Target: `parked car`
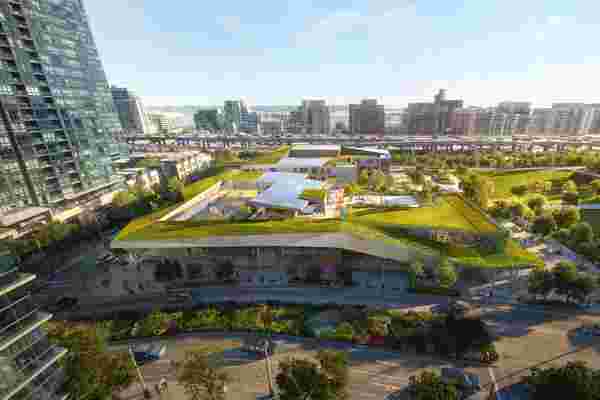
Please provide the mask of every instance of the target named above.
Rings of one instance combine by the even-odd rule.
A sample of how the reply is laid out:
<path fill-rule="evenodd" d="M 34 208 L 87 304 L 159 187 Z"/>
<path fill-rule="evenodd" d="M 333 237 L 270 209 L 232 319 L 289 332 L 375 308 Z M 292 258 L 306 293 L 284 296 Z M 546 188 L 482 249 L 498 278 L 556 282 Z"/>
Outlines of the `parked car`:
<path fill-rule="evenodd" d="M 473 373 L 467 372 L 462 369 L 458 368 L 442 368 L 441 373 L 441 378 L 444 383 L 452 383 L 456 385 L 459 390 L 468 396 L 469 395 L 481 390 L 481 385 L 479 376 Z"/>
<path fill-rule="evenodd" d="M 163 357 L 166 352 L 166 345 L 158 343 L 153 343 L 149 344 L 142 344 L 134 345 L 132 349 L 135 359 L 138 364 L 142 364 L 158 360 Z"/>

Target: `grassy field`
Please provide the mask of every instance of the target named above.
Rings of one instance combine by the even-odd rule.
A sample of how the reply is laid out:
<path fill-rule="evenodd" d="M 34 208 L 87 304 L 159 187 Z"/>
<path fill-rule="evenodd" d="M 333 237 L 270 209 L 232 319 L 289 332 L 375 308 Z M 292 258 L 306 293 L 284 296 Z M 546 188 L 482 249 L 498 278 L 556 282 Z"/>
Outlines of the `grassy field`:
<path fill-rule="evenodd" d="M 482 175 L 492 178 L 495 184 L 495 192 L 493 197 L 497 199 L 513 197 L 511 190 L 514 187 L 520 185 L 527 185 L 536 182 L 555 181 L 564 182 L 574 173 L 570 171 L 539 170 L 541 171 L 508 172 L 502 172 L 486 173 Z"/>
<path fill-rule="evenodd" d="M 185 187 L 183 192 L 185 200 L 189 200 L 198 194 L 203 192 L 220 181 L 256 181 L 262 174 L 261 172 L 249 171 L 229 170 L 214 176 L 205 178 L 186 186 Z"/>

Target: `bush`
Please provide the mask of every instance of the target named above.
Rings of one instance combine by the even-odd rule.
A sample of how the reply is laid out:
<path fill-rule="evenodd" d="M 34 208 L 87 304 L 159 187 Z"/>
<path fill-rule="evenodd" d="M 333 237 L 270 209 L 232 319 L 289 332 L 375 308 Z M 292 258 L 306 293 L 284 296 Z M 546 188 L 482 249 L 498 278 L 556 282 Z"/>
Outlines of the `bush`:
<path fill-rule="evenodd" d="M 445 296 L 449 296 L 456 297 L 460 296 L 460 292 L 458 290 L 450 288 L 422 286 L 418 286 L 413 289 L 409 289 L 411 292 L 419 294 L 428 294 Z"/>
<path fill-rule="evenodd" d="M 518 185 L 511 188 L 511 193 L 512 193 L 517 196 L 522 196 L 526 194 L 528 190 L 528 186 L 523 184 L 524 185 Z"/>
<path fill-rule="evenodd" d="M 491 344 L 484 344 L 480 349 L 480 361 L 483 363 L 491 364 L 497 362 L 499 359 L 499 355 L 494 344 L 490 343 Z"/>

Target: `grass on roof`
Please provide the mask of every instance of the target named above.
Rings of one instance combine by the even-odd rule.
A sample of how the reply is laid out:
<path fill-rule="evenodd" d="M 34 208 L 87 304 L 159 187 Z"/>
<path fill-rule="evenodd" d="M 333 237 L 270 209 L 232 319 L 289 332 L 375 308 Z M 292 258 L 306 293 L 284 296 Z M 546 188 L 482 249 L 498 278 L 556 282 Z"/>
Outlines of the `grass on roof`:
<path fill-rule="evenodd" d="M 262 174 L 262 172 L 250 171 L 228 170 L 217 175 L 205 178 L 186 186 L 183 191 L 184 199 L 188 200 L 205 191 L 220 181 L 232 181 L 236 182 L 245 181 L 256 181 Z"/>
<path fill-rule="evenodd" d="M 490 268 L 509 268 L 520 265 L 532 265 L 540 262 L 537 257 L 521 248 L 517 243 L 509 241 L 502 254 L 487 254 L 474 247 L 456 247 L 413 236 L 407 233 L 407 228 L 434 228 L 493 234 L 497 232 L 497 228 L 476 210 L 465 204 L 458 196 L 450 195 L 439 198 L 435 205 L 428 207 L 384 211 L 379 209 L 365 208 L 351 210 L 348 220 L 332 219 L 294 219 L 263 221 L 230 222 L 225 220 L 155 222 L 160 217 L 152 218 L 144 217 L 142 222 L 137 220 L 120 233 L 116 240 L 161 240 L 205 238 L 215 236 L 237 236 L 283 234 L 348 233 L 360 239 L 385 242 L 386 244 L 414 248 L 425 254 L 441 254 L 450 256 L 466 266 Z"/>
<path fill-rule="evenodd" d="M 324 201 L 326 197 L 327 192 L 323 189 L 305 189 L 301 194 L 299 197 L 302 199 L 311 201 Z"/>
<path fill-rule="evenodd" d="M 528 185 L 535 182 L 557 181 L 562 182 L 568 180 L 573 173 L 572 171 L 566 171 L 540 170 L 538 171 L 526 171 L 504 172 L 484 173 L 483 175 L 491 177 L 495 184 L 495 189 L 494 198 L 505 198 L 512 196 L 511 188 L 520 185 Z"/>
<path fill-rule="evenodd" d="M 434 205 L 417 208 L 383 211 L 376 209 L 363 209 L 355 210 L 352 214 L 351 220 L 385 231 L 398 227 L 403 228 L 434 228 L 455 230 L 461 230 L 469 232 L 492 233 L 496 232 L 496 227 L 485 219 L 485 217 L 465 203 L 457 196 L 450 195 L 438 198 Z"/>

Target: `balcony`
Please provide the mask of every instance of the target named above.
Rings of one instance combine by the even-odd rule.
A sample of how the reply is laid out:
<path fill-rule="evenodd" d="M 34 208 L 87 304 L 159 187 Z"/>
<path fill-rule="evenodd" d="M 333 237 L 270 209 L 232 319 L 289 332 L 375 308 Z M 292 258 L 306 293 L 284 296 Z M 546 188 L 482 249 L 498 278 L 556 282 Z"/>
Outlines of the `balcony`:
<path fill-rule="evenodd" d="M 34 379 L 31 384 L 24 388 L 13 396 L 10 400 L 66 400 L 70 397 L 64 390 L 65 374 L 64 369 L 59 367 L 57 364 L 53 364 Z"/>
<path fill-rule="evenodd" d="M 25 285 L 34 280 L 36 276 L 32 274 L 20 273 L 16 268 L 12 270 L 0 275 L 0 296 L 3 296 Z"/>
<path fill-rule="evenodd" d="M 10 398 L 28 386 L 30 386 L 24 391 L 25 397 L 17 396 L 17 398 L 33 399 L 37 398 L 36 394 L 47 394 L 52 393 L 48 390 L 56 391 L 61 385 L 63 378 L 63 373 L 61 368 L 57 365 L 57 361 L 61 359 L 67 352 L 67 350 L 57 346 L 53 346 L 37 356 L 21 367 L 18 366 L 11 371 L 14 375 L 9 383 L 4 385 L 4 390 L 0 389 L 0 395 L 7 399 Z M 56 385 L 48 385 L 49 382 L 56 382 Z M 55 381 L 52 377 L 58 377 L 61 378 Z M 32 391 L 31 387 L 35 388 Z"/>
<path fill-rule="evenodd" d="M 51 319 L 51 314 L 39 311 L 39 307 L 34 306 L 31 304 L 25 304 L 19 307 L 21 308 L 18 318 L 13 320 L 8 326 L 3 327 L 0 331 L 0 350 L 2 350 L 44 323 Z"/>

